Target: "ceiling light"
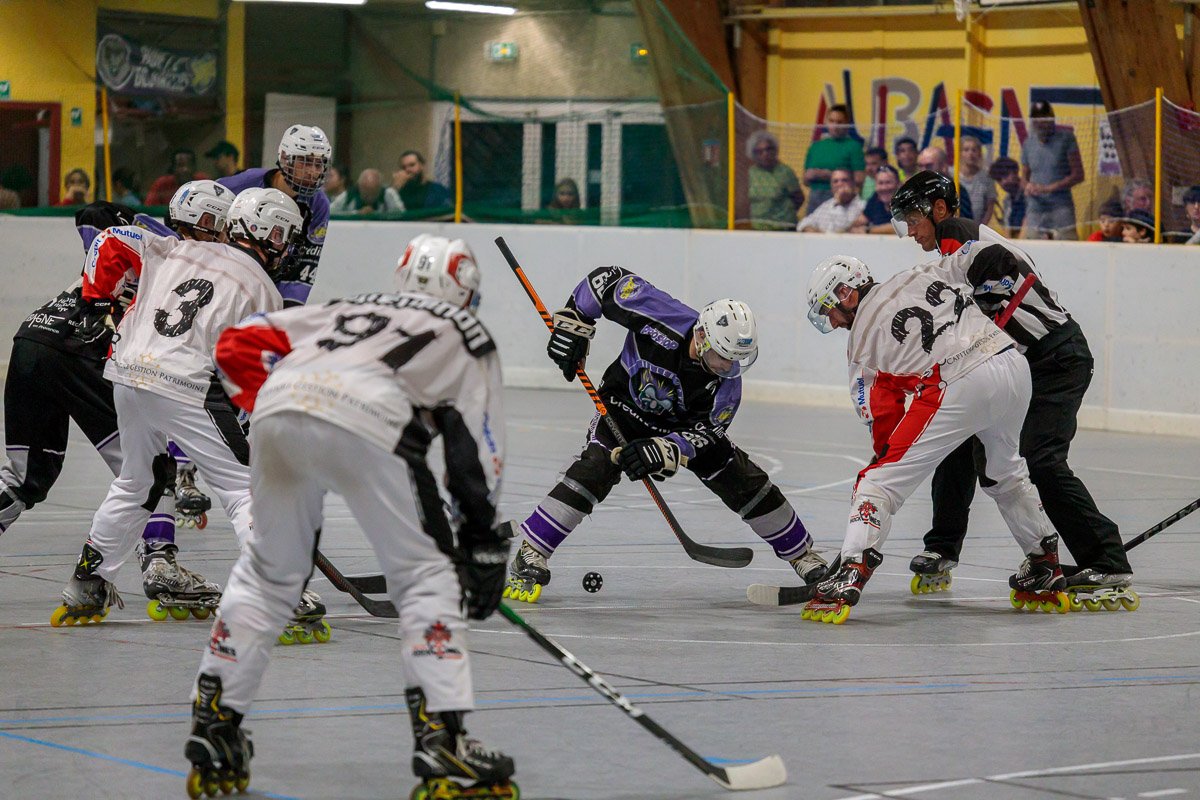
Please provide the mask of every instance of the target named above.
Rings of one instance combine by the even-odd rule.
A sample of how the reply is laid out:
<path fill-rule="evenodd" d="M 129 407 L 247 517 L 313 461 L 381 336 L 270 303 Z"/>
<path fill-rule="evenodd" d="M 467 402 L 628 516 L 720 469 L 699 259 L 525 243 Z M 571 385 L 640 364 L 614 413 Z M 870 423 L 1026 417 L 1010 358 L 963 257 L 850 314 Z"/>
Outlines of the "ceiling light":
<path fill-rule="evenodd" d="M 425 7 L 433 10 L 491 14 L 508 16 L 516 13 L 516 8 L 510 6 L 457 2 L 449 0 L 426 0 Z"/>

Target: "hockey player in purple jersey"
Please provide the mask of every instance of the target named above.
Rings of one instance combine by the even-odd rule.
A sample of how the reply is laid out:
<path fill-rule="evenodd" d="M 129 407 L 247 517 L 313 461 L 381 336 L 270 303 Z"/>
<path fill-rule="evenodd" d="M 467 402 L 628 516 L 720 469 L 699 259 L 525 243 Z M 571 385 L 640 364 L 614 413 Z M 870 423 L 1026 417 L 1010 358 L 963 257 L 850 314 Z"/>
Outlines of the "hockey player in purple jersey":
<path fill-rule="evenodd" d="M 715 301 L 697 312 L 626 269 L 614 266 L 596 269 L 576 287 L 565 307 L 554 314 L 554 328 L 547 351 L 569 381 L 587 354 L 597 319 L 604 317 L 629 329 L 621 355 L 606 370 L 598 392 L 628 443 L 622 448 L 597 415 L 592 421 L 583 450 L 549 494 L 519 527 L 525 538 L 512 563 L 505 597 L 535 603 L 551 576 L 546 562 L 565 539 L 608 494 L 623 473 L 632 480 L 668 478 L 685 465 L 809 584 L 824 576 L 827 564 L 812 548 L 812 539 L 789 502 L 761 468 L 729 439 L 726 432 L 741 402 L 741 375 L 758 357 L 758 341 L 753 312 L 743 303 L 727 299 Z M 506 523 L 515 536 L 516 522 Z"/>

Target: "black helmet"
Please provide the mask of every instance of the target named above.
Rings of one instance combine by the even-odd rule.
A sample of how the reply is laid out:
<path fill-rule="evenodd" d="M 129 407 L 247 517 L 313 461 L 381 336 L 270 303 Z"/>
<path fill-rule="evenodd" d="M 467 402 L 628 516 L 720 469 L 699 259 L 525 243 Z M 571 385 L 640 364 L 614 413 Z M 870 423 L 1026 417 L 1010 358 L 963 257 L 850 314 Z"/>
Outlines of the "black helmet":
<path fill-rule="evenodd" d="M 952 215 L 958 211 L 958 196 L 953 180 L 937 172 L 926 170 L 917 173 L 911 177 L 895 192 L 891 204 L 892 213 L 894 218 L 901 221 L 912 211 L 918 211 L 927 217 L 931 214 L 934 201 L 941 199 L 945 202 L 948 212 Z"/>
<path fill-rule="evenodd" d="M 78 210 L 75 214 L 75 222 L 77 227 L 89 226 L 101 230 L 114 226 L 133 225 L 135 218 L 134 210 L 123 204 L 100 201 L 96 201 Z"/>

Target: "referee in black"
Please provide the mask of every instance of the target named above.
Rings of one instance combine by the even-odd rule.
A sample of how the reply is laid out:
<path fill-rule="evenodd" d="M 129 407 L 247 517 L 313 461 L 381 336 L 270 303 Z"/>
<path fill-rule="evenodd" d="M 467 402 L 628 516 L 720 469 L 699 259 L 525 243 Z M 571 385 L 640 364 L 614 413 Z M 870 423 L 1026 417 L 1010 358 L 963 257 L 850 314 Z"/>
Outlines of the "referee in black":
<path fill-rule="evenodd" d="M 1033 270 L 1032 258 L 991 228 L 957 215 L 957 193 L 951 180 L 935 172 L 923 171 L 908 179 L 893 197 L 892 211 L 899 236 L 912 236 L 925 251 L 949 255 L 972 240 L 1001 244 L 1018 256 L 1003 267 L 968 274 L 975 303 L 1010 335 L 1029 361 L 1032 377 L 1032 398 L 1022 431 L 1020 449 L 1049 518 L 1077 562 L 1076 568 L 1064 566 L 1068 590 L 1128 592 L 1133 576 L 1116 524 L 1100 512 L 1086 487 L 1067 463 L 1070 444 L 1077 430 L 1077 414 L 1092 377 L 1094 361 L 1082 330 Z M 933 525 L 924 538 L 926 551 L 912 560 L 915 573 L 920 560 L 943 560 L 940 570 L 955 567 L 960 555 L 977 476 L 984 481 L 982 446 L 974 436 L 942 460 L 932 480 Z"/>

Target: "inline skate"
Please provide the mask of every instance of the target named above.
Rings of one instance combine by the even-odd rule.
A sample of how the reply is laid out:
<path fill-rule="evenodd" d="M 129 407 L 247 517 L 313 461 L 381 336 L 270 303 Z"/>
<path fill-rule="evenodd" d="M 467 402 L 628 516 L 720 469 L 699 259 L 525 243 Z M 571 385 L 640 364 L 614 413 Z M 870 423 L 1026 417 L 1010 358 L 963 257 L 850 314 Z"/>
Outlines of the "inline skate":
<path fill-rule="evenodd" d="M 50 624 L 55 627 L 77 624 L 84 625 L 101 622 L 108 614 L 112 605 L 123 608 L 124 604 L 114 584 L 95 574 L 96 570 L 103 561 L 103 556 L 89 543 L 85 543 L 73 574 L 62 594 L 63 603 L 51 615 Z"/>
<path fill-rule="evenodd" d="M 531 546 L 528 541 L 523 541 L 514 558 L 511 565 L 507 584 L 503 592 L 503 597 L 530 603 L 536 603 L 540 597 L 543 587 L 550 582 L 551 574 L 545 557 Z"/>
<path fill-rule="evenodd" d="M 406 689 L 406 700 L 411 719 L 415 742 L 412 763 L 414 773 L 421 781 L 411 792 L 409 800 L 520 800 L 519 788 L 510 780 L 515 770 L 512 758 L 500 752 L 487 749 L 478 741 L 468 737 L 462 726 L 464 711 L 431 712 L 427 710 L 423 691 L 418 686 Z"/>
<path fill-rule="evenodd" d="M 1084 609 L 1091 611 L 1116 611 L 1122 608 L 1131 612 L 1137 610 L 1140 605 L 1140 597 L 1131 587 L 1132 573 L 1104 573 L 1092 568 L 1083 568 L 1066 579 L 1066 590 L 1072 611 L 1080 611 Z"/>
<path fill-rule="evenodd" d="M 840 565 L 836 571 L 818 584 L 815 597 L 806 604 L 801 613 L 802 619 L 835 624 L 841 624 L 848 618 L 851 608 L 859 602 L 864 586 L 883 559 L 882 554 L 870 547 L 863 552 L 862 559 L 857 561 L 840 559 Z"/>
<path fill-rule="evenodd" d="M 202 796 L 217 797 L 219 793 L 228 795 L 236 788 L 238 792 L 246 792 L 250 781 L 250 761 L 255 751 L 246 731 L 240 729 L 243 715 L 221 705 L 222 684 L 219 677 L 202 673 L 197 679 L 197 696 L 192 708 L 193 728 L 185 746 L 185 756 L 192 765 L 186 779 L 186 790 L 191 800 L 199 800 Z"/>
<path fill-rule="evenodd" d="M 176 559 L 178 548 L 174 543 L 161 541 L 140 542 L 137 547 L 142 571 L 144 592 L 149 599 L 147 614 L 154 621 L 164 621 L 169 617 L 179 620 L 187 619 L 190 614 L 199 620 L 207 619 L 219 603 L 221 596 L 220 586 L 201 575 L 179 565 Z"/>
<path fill-rule="evenodd" d="M 952 580 L 951 571 L 958 565 L 957 561 L 934 551 L 926 550 L 914 557 L 910 563 L 910 570 L 915 574 L 910 583 L 910 590 L 914 595 L 919 594 L 945 591 L 951 588 Z"/>
<path fill-rule="evenodd" d="M 178 467 L 177 477 L 176 500 L 176 510 L 179 524 L 185 528 L 195 528 L 201 530 L 207 526 L 207 511 L 211 509 L 211 499 L 197 488 L 195 481 L 196 469 L 193 463 Z"/>
<path fill-rule="evenodd" d="M 1053 534 L 1042 539 L 1040 543 L 1043 554 L 1029 554 L 1009 581 L 1011 589 L 1010 597 L 1011 603 L 1015 609 L 1041 610 L 1047 613 L 1054 611 L 1065 613 L 1070 610 L 1070 600 L 1064 591 L 1066 584 L 1058 558 L 1058 534 Z"/>
<path fill-rule="evenodd" d="M 321 643 L 330 641 L 332 634 L 330 626 L 325 619 L 326 609 L 318 594 L 305 588 L 299 604 L 293 613 L 293 617 L 278 638 L 278 642 L 283 645 Z"/>

